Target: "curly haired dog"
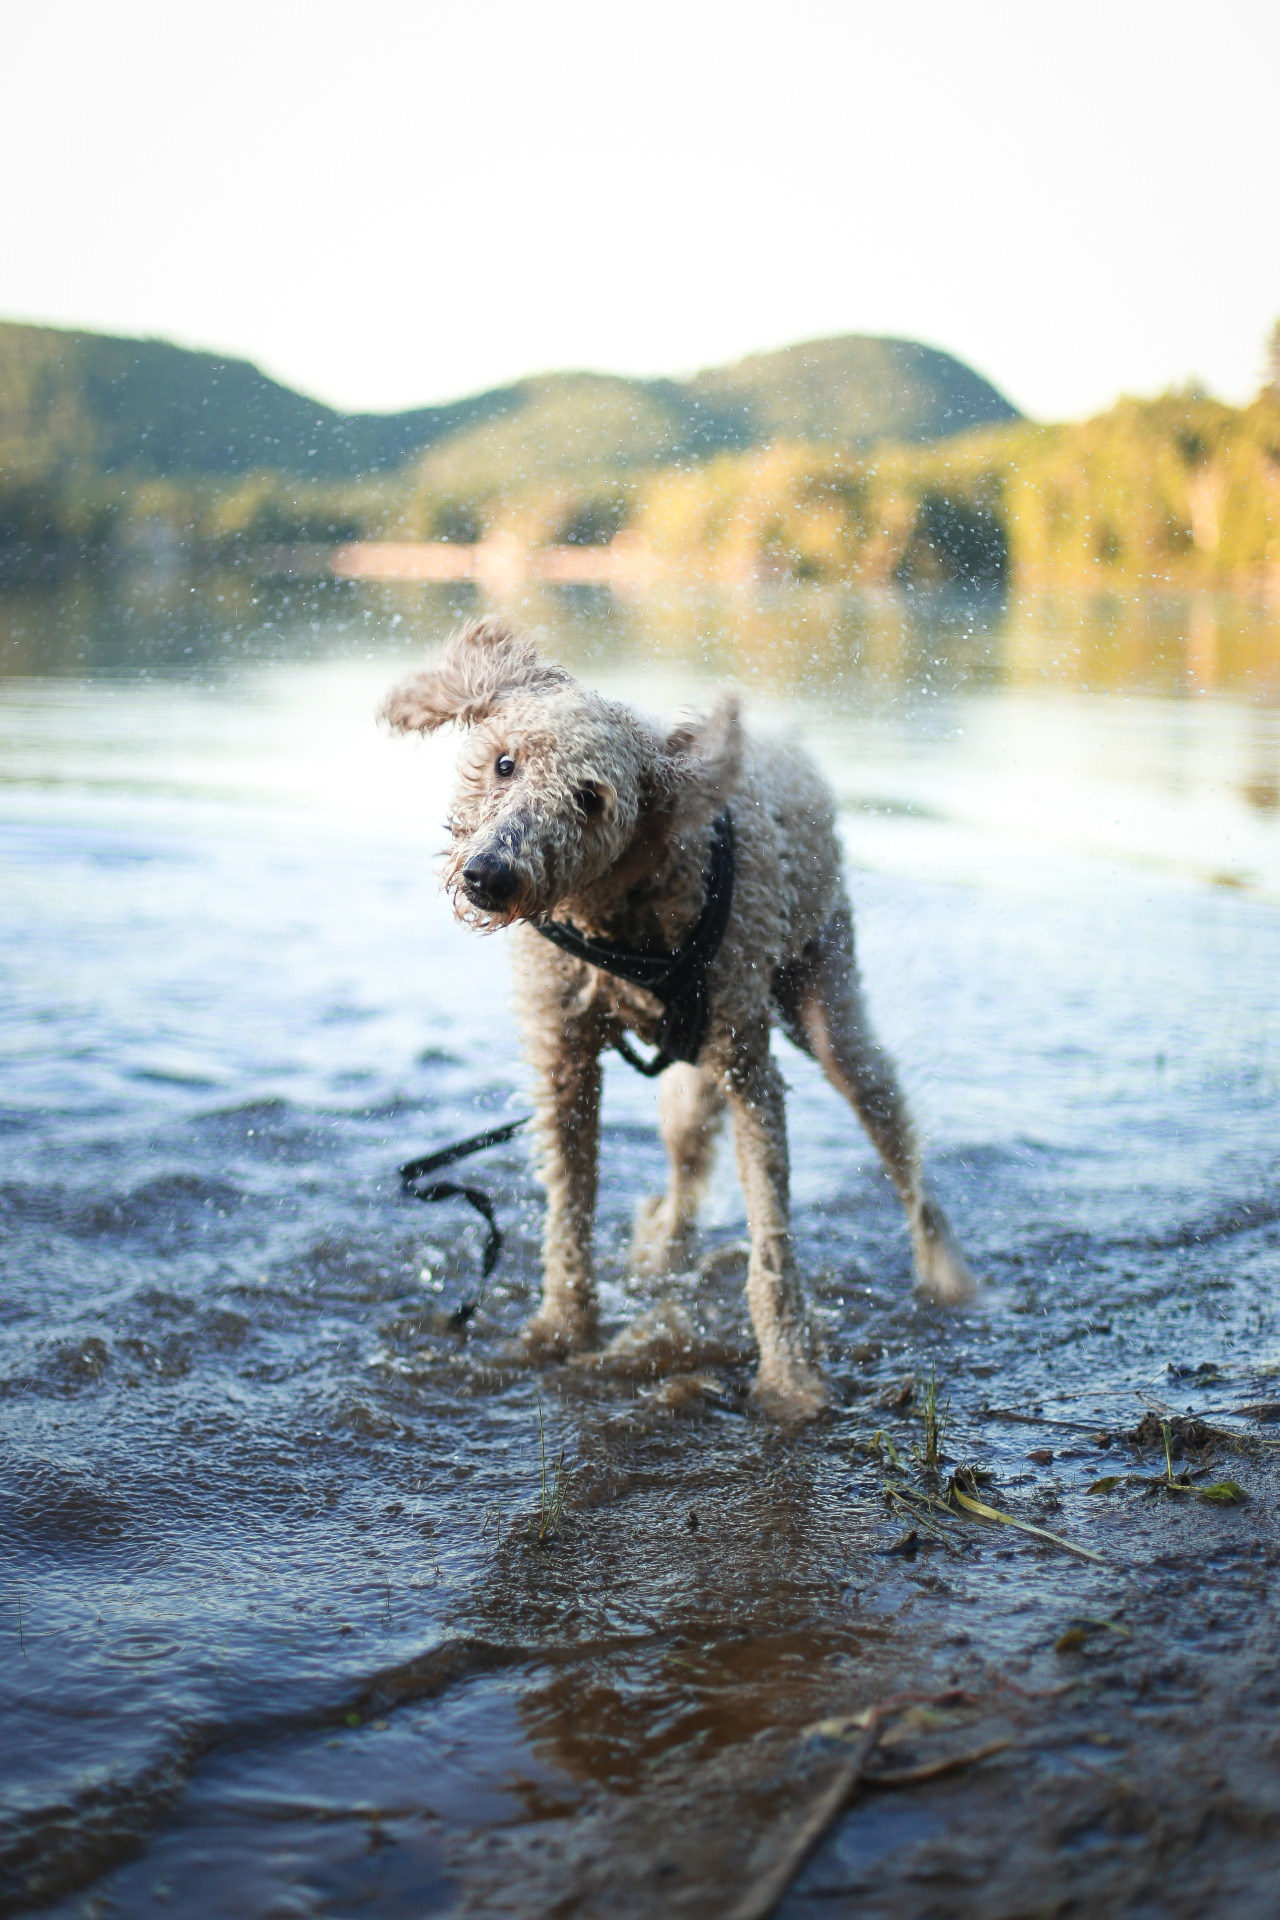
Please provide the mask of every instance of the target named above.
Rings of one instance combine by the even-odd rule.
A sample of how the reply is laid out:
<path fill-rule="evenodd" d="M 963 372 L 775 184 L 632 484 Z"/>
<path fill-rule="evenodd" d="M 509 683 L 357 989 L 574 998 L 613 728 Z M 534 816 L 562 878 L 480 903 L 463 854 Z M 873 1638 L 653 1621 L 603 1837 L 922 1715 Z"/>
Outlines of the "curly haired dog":
<path fill-rule="evenodd" d="M 937 1303 L 971 1298 L 975 1285 L 943 1214 L 925 1186 L 910 1118 L 891 1063 L 872 1035 L 863 1006 L 831 795 L 809 760 L 793 746 L 747 738 L 732 698 L 669 731 L 582 685 L 498 619 L 464 625 L 429 666 L 392 691 L 381 714 L 394 730 L 429 733 L 451 722 L 466 730 L 448 827 L 453 842 L 442 873 L 460 919 L 484 930 L 517 924 L 517 991 L 526 1051 L 535 1070 L 540 1173 L 547 1192 L 543 1300 L 525 1338 L 559 1354 L 590 1348 L 598 1330 L 592 1256 L 602 1051 L 630 1034 L 654 1043 L 665 1008 L 649 991 L 564 952 L 537 931 L 550 918 L 619 949 L 677 949 L 703 914 L 714 825 L 728 811 L 734 864 L 728 922 L 706 976 L 706 1022 L 695 1064 L 673 1063 L 662 1076 L 658 1114 L 671 1168 L 668 1192 L 642 1209 L 631 1254 L 636 1268 L 653 1274 L 684 1270 L 718 1121 L 728 1103 L 751 1232 L 747 1292 L 759 1353 L 756 1401 L 784 1418 L 809 1417 L 827 1401 L 814 1332 L 807 1317 L 790 1231 L 784 1084 L 769 1047 L 774 1023 L 815 1059 L 858 1114 L 896 1186 L 911 1226 L 919 1290 Z"/>

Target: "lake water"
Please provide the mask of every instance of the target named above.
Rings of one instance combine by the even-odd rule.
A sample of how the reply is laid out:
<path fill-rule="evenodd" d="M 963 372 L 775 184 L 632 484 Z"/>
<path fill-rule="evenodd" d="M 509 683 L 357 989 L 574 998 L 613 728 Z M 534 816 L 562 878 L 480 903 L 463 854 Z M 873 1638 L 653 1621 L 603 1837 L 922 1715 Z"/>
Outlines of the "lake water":
<path fill-rule="evenodd" d="M 720 1913 L 800 1817 L 813 1774 L 803 1729 L 901 1686 L 1060 1683 L 1064 1620 L 1118 1620 L 1108 1738 L 1124 1749 L 1166 1655 L 1252 1686 L 1274 1616 L 1248 1583 L 1272 1551 L 1269 1454 L 1230 1466 L 1255 1496 L 1247 1512 L 1090 1497 L 1099 1458 L 1074 1431 L 1131 1428 L 1146 1407 L 1209 1409 L 1233 1433 L 1280 1369 L 1280 615 L 1246 601 L 909 602 L 795 587 L 719 601 L 672 589 L 642 605 L 546 592 L 515 609 L 584 677 L 655 712 L 698 703 L 732 677 L 755 725 L 798 729 L 838 792 L 869 1000 L 923 1122 L 933 1177 L 985 1287 L 980 1306 L 950 1320 L 915 1307 L 900 1211 L 851 1117 L 810 1064 L 778 1041 L 788 1082 L 799 1256 L 827 1335 L 838 1413 L 797 1437 L 743 1414 L 745 1310 L 732 1258 L 676 1287 L 712 1344 L 696 1389 L 523 1363 L 511 1339 L 537 1296 L 539 1199 L 519 1140 L 469 1165 L 497 1202 L 508 1250 L 467 1336 L 447 1316 L 473 1288 L 480 1239 L 469 1217 L 401 1198 L 397 1163 L 527 1107 L 502 942 L 459 929 L 434 883 L 452 742 L 391 742 L 371 719 L 382 691 L 472 604 L 433 589 L 306 588 L 164 573 L 9 591 L 0 601 L 0 1219 L 4 1283 L 0 1314 L 0 1911 L 112 1916 Z M 906 1455 L 931 1369 L 951 1398 L 951 1451 L 990 1470 L 1005 1504 L 1104 1555 L 1104 1568 L 989 1532 L 959 1550 L 885 1553 L 903 1531 L 867 1445 L 883 1429 Z M 922 1915 L 964 1803 L 880 1800 L 848 1816 L 784 1910 L 863 1913 L 870 1864 L 884 1913 Z M 652 1084 L 607 1063 L 599 1253 L 607 1324 L 622 1327 L 665 1289 L 629 1281 L 622 1256 L 635 1204 L 662 1180 Z M 723 1152 L 703 1228 L 707 1251 L 742 1239 L 742 1198 Z M 1082 1854 L 1069 1888 L 1110 1898 L 1130 1858 L 1117 1838 Z M 565 1474 L 565 1517 L 541 1547 L 541 1423 Z M 1201 1593 L 1211 1570 L 1225 1595 L 1208 1625 L 1190 1601 L 1158 1615 L 1154 1591 Z M 1276 1861 L 1256 1856 L 1247 1883 L 1274 1911 Z"/>

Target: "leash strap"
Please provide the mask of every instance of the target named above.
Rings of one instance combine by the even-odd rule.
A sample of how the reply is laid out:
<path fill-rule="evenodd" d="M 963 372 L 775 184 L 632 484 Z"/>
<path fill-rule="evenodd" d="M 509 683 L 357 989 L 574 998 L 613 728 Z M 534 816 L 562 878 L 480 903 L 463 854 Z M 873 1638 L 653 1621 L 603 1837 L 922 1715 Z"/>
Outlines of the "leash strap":
<path fill-rule="evenodd" d="M 535 922 L 536 930 L 574 958 L 608 972 L 653 994 L 665 1007 L 657 1033 L 657 1053 L 646 1061 L 620 1036 L 613 1045 L 635 1070 L 653 1078 L 676 1060 L 695 1064 L 705 1038 L 710 1008 L 707 974 L 722 942 L 731 912 L 734 880 L 734 840 L 731 816 L 727 808 L 713 823 L 704 906 L 695 926 L 683 944 L 671 950 L 626 949 L 586 936 L 566 924 L 554 921 Z"/>
<path fill-rule="evenodd" d="M 483 1252 L 480 1290 L 473 1300 L 465 1301 L 450 1315 L 450 1325 L 464 1329 L 482 1303 L 487 1282 L 498 1262 L 503 1242 L 491 1199 L 482 1189 L 450 1182 L 436 1182 L 424 1188 L 419 1184 L 425 1176 L 490 1147 L 507 1141 L 528 1123 L 529 1115 L 455 1143 L 402 1165 L 398 1170 L 403 1192 L 425 1203 L 434 1203 L 457 1197 L 465 1199 L 486 1222 L 488 1231 Z"/>

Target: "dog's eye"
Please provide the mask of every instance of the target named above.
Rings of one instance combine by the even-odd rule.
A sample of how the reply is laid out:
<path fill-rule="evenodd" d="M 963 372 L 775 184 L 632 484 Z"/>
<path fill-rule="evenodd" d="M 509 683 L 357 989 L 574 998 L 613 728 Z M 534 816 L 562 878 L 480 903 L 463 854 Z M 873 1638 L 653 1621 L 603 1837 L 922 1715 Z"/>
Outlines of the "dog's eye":
<path fill-rule="evenodd" d="M 580 809 L 586 816 L 591 817 L 599 813 L 603 805 L 602 796 L 594 788 L 584 787 L 577 792 L 577 802 Z"/>
<path fill-rule="evenodd" d="M 495 771 L 499 777 L 505 779 L 510 777 L 515 771 L 515 760 L 510 756 L 505 754 L 499 756 L 495 764 Z"/>

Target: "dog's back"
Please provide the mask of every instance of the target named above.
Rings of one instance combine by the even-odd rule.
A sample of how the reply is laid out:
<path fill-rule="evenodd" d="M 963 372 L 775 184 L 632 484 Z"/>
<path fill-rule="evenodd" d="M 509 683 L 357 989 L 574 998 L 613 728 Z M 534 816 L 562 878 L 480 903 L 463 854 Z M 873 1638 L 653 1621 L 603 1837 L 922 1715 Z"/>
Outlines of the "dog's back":
<path fill-rule="evenodd" d="M 735 919 L 741 922 L 740 934 L 755 966 L 784 967 L 798 958 L 844 902 L 840 848 L 836 830 L 834 795 L 802 747 L 785 737 L 749 735 L 745 738 L 741 781 L 731 803 L 738 857 L 735 885 Z"/>

